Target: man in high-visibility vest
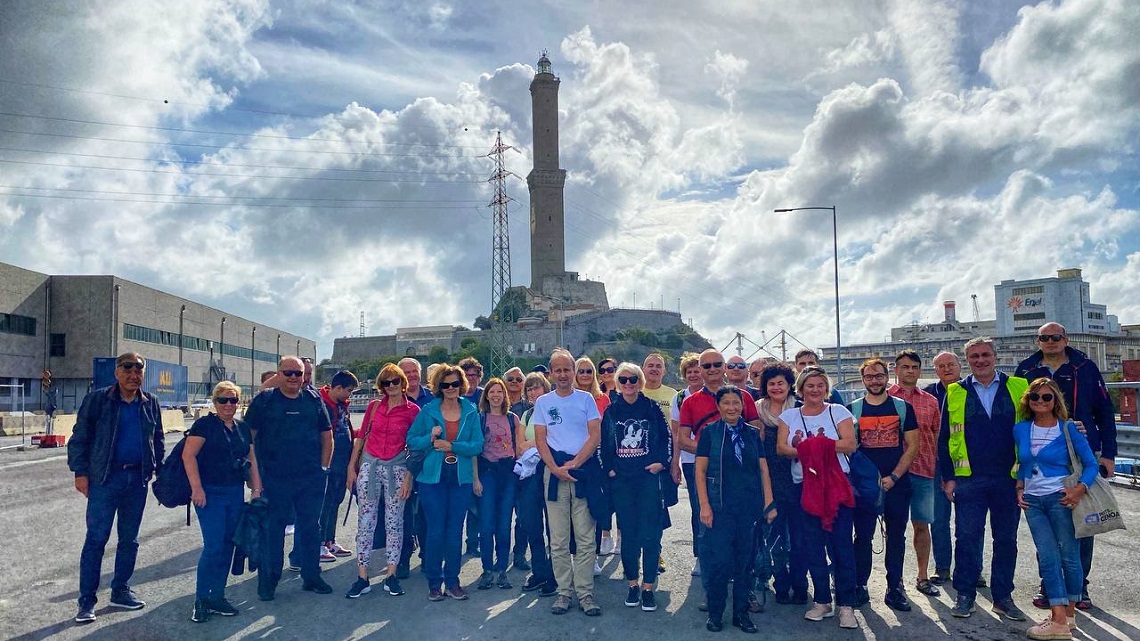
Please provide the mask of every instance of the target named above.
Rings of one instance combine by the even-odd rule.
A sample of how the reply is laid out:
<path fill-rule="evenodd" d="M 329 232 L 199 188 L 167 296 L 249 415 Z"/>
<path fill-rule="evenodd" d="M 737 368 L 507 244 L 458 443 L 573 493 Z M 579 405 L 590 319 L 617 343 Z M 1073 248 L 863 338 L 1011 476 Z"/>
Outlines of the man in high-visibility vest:
<path fill-rule="evenodd" d="M 1020 516 L 1012 472 L 1015 461 L 1013 426 L 1020 419 L 1019 402 L 1028 385 L 1025 379 L 995 371 L 996 351 L 991 338 L 975 338 L 965 343 L 964 350 L 971 374 L 962 380 L 947 387 L 939 437 L 939 461 L 945 495 L 954 503 L 956 538 L 953 583 L 958 598 L 951 615 L 961 618 L 969 617 L 975 609 L 976 583 L 981 571 L 977 547 L 982 544 L 987 513 L 990 520 L 993 553 L 990 579 L 995 613 L 1015 621 L 1025 621 L 1025 614 L 1012 602 L 1013 578 L 1017 555 L 1017 532 Z"/>

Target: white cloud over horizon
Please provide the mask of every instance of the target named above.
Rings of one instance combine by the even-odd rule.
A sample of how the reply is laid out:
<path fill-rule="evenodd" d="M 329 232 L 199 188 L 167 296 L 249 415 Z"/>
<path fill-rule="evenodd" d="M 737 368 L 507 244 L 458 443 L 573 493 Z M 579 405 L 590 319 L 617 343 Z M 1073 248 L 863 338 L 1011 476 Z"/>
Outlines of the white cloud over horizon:
<path fill-rule="evenodd" d="M 1136 172 L 1140 14 L 1121 0 L 1068 0 L 1023 6 L 1000 2 L 1009 23 L 995 28 L 991 15 L 965 0 L 884 0 L 861 12 L 840 3 L 808 2 L 799 11 L 769 6 L 663 4 L 655 16 L 546 4 L 540 12 L 500 0 L 476 15 L 466 4 L 381 2 L 369 7 L 250 0 L 213 0 L 175 8 L 154 1 L 132 0 L 100 13 L 58 2 L 21 5 L 0 17 L 0 260 L 51 273 L 111 273 L 318 339 L 320 357 L 330 356 L 333 337 L 356 334 L 361 309 L 372 333 L 389 333 L 400 325 L 469 324 L 489 307 L 490 151 L 496 130 L 521 153 L 508 153 L 508 169 L 522 177 L 530 170 L 530 66 L 542 46 L 548 47 L 561 83 L 561 164 L 567 171 L 567 268 L 607 283 L 611 303 L 675 306 L 717 345 L 739 330 L 754 340 L 785 328 L 810 345 L 834 345 L 830 212 L 777 215 L 773 208 L 837 204 L 845 344 L 880 339 L 894 326 L 941 317 L 941 300 L 978 298 L 985 319 L 993 315 L 993 286 L 1003 279 L 1051 276 L 1060 267 L 1082 267 L 1094 297 L 1125 323 L 1140 322 L 1140 175 Z M 528 202 L 524 180 L 510 182 L 514 282 L 529 283 Z"/>

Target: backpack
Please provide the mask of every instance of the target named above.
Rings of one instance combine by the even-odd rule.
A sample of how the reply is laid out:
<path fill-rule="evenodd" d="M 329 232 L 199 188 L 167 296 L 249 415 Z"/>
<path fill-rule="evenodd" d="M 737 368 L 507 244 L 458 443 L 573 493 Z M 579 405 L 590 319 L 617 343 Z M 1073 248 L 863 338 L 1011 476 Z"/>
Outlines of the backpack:
<path fill-rule="evenodd" d="M 186 506 L 189 513 L 191 489 L 182 459 L 182 455 L 186 439 L 185 435 L 172 449 L 163 464 L 151 486 L 152 491 L 155 497 L 162 506 L 169 508 Z"/>
<path fill-rule="evenodd" d="M 858 507 L 866 509 L 871 509 L 880 514 L 883 512 L 884 494 L 881 485 L 881 478 L 877 466 L 860 450 L 856 450 L 848 459 L 850 471 L 848 475 L 855 494 Z M 901 443 L 906 417 L 906 402 L 894 396 L 890 398 L 899 417 L 899 430 Z M 858 422 L 861 417 L 864 403 L 864 399 L 858 399 L 852 402 L 850 409 L 854 419 L 856 436 L 858 441 L 859 435 Z"/>

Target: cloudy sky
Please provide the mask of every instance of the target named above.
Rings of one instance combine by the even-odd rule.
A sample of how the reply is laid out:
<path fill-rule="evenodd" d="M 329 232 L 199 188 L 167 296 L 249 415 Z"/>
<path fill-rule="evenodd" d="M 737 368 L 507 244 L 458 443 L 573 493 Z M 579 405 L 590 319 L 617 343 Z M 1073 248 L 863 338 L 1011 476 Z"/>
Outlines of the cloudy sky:
<path fill-rule="evenodd" d="M 531 166 L 530 83 L 539 52 L 546 47 L 561 83 L 561 159 L 569 174 L 566 192 L 568 268 L 607 283 L 611 305 L 676 307 L 718 346 L 739 331 L 758 343 L 784 328 L 810 346 L 834 345 L 831 212 L 772 213 L 773 208 L 836 204 L 845 343 L 882 339 L 894 325 L 941 318 L 941 300 L 956 299 L 963 318 L 975 293 L 984 318 L 993 318 L 993 285 L 1005 278 L 1049 277 L 1059 267 L 1082 267 L 1094 297 L 1125 323 L 1140 322 L 1140 81 L 1140 11 L 1128 0 L 1067 0 L 1034 4 L 1004 0 L 756 1 L 625 2 L 202 0 L 196 2 L 16 0 L 0 11 L 0 260 L 47 273 L 114 274 L 318 339 L 321 358 L 330 355 L 333 337 L 357 334 L 361 309 L 370 333 L 391 333 L 398 325 L 469 324 L 490 305 L 490 151 L 497 131 L 519 151 L 507 153 L 508 168 L 524 178 Z M 529 284 L 528 201 L 524 179 L 509 181 L 514 283 Z"/>

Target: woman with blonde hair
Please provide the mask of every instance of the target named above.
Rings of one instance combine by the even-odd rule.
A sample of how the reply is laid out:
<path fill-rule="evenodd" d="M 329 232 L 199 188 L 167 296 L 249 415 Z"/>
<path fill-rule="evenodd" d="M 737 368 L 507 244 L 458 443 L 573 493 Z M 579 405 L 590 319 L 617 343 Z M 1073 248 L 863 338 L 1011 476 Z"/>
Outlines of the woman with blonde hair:
<path fill-rule="evenodd" d="M 380 499 L 384 497 L 383 513 L 386 545 L 385 550 L 387 565 L 382 587 L 390 595 L 397 596 L 405 594 L 396 576 L 401 554 L 404 528 L 404 504 L 412 490 L 412 479 L 406 467 L 406 441 L 408 430 L 421 410 L 407 395 L 409 383 L 401 368 L 392 363 L 386 363 L 377 375 L 375 385 L 381 396 L 369 403 L 360 429 L 354 443 L 348 467 L 347 486 L 350 490 L 355 482 L 358 502 L 358 527 L 357 534 L 358 578 L 346 594 L 346 598 L 354 599 L 371 591 L 368 572 L 380 510 Z"/>
<path fill-rule="evenodd" d="M 191 490 L 191 501 L 195 508 L 203 538 L 203 549 L 198 563 L 196 596 L 191 621 L 205 622 L 211 614 L 235 616 L 239 611 L 226 600 L 224 593 L 234 549 L 233 539 L 244 501 L 243 484 L 248 484 L 254 498 L 260 497 L 262 488 L 250 432 L 242 421 L 235 418 L 241 390 L 234 382 L 223 381 L 214 386 L 211 396 L 216 411 L 196 420 L 187 432 L 182 454 L 182 460 Z"/>

